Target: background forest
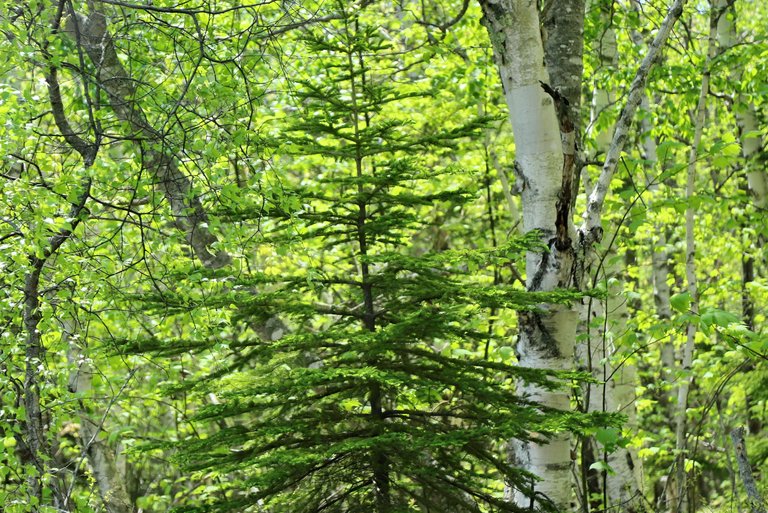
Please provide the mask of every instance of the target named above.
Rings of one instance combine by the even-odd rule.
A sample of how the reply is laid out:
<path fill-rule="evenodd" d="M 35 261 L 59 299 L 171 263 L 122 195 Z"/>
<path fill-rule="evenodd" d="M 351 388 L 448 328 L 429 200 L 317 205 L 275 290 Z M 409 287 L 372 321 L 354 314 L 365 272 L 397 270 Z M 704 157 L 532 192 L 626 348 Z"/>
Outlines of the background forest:
<path fill-rule="evenodd" d="M 230 1 L 34 0 L 0 7 L 0 512 L 281 512 L 470 513 L 513 511 L 720 512 L 764 511 L 768 487 L 768 387 L 767 262 L 768 4 L 754 0 L 560 0 Z"/>

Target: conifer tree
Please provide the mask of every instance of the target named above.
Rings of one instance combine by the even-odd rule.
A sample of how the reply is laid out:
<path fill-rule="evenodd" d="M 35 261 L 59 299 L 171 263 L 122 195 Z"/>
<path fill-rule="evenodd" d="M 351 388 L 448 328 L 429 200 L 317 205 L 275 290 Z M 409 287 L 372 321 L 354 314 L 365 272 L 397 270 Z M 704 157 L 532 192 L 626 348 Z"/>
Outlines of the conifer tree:
<path fill-rule="evenodd" d="M 202 409 L 196 419 L 223 427 L 202 440 L 189 440 L 178 446 L 180 465 L 191 471 L 210 470 L 231 476 L 203 507 L 183 511 L 356 512 L 392 513 L 414 511 L 520 511 L 519 506 L 504 499 L 503 483 L 532 495 L 536 479 L 502 457 L 502 446 L 511 438 L 543 442 L 559 431 L 593 426 L 597 419 L 540 407 L 515 392 L 516 382 L 527 381 L 550 390 L 582 376 L 512 366 L 511 347 L 488 353 L 483 312 L 489 309 L 533 310 L 542 303 L 575 300 L 569 292 L 534 293 L 493 283 L 492 276 L 466 271 L 519 258 L 536 242 L 535 233 L 490 251 L 457 250 L 425 251 L 411 244 L 429 225 L 423 212 L 437 203 L 457 205 L 473 200 L 474 192 L 444 185 L 458 169 L 425 166 L 427 154 L 450 148 L 487 125 L 486 119 L 475 119 L 453 129 L 422 134 L 398 108 L 407 100 L 429 92 L 392 87 L 401 75 L 390 56 L 396 55 L 377 27 L 343 10 L 341 21 L 304 34 L 301 42 L 317 57 L 311 65 L 315 77 L 297 82 L 298 113 L 280 141 L 281 152 L 292 156 L 282 161 L 281 197 L 261 222 L 266 242 L 285 249 L 288 271 L 278 277 L 258 273 L 229 277 L 235 288 L 198 304 L 204 308 L 238 306 L 235 321 L 247 325 L 279 313 L 291 331 L 277 340 L 262 340 L 250 329 L 229 344 L 236 352 L 233 362 L 196 385 L 201 392 L 216 392 L 218 402 Z M 133 348 L 170 352 L 191 346 L 153 340 Z M 314 180 L 292 184 L 286 167 L 309 167 Z M 175 301 L 184 310 L 191 302 L 167 293 L 159 299 L 166 310 Z M 322 255 L 302 265 L 302 248 L 323 246 Z M 242 220 L 256 212 L 231 212 Z"/>

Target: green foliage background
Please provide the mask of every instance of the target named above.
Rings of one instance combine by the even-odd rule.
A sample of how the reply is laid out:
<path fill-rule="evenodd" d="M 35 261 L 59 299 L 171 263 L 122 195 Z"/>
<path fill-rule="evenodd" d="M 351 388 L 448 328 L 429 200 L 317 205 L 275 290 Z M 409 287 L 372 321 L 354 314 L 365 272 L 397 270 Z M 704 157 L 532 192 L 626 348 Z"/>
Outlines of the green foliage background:
<path fill-rule="evenodd" d="M 172 154 L 210 215 L 208 225 L 235 262 L 214 272 L 196 262 L 146 164 L 146 146 L 112 110 L 92 66 L 73 41 L 52 29 L 54 6 L 36 2 L 0 8 L 0 148 L 2 176 L 0 199 L 0 398 L 0 501 L 7 512 L 54 511 L 52 489 L 68 491 L 75 511 L 104 511 L 79 435 L 83 414 L 103 426 L 104 444 L 116 453 L 133 505 L 146 511 L 191 510 L 315 511 L 333 496 L 347 501 L 347 511 L 370 509 L 377 495 L 362 483 L 383 451 L 397 487 L 394 509 L 441 507 L 434 497 L 486 511 L 512 510 L 502 499 L 504 479 L 525 488 L 528 478 L 502 459 L 502 446 L 509 437 L 546 436 L 562 429 L 599 433 L 608 447 L 611 419 L 541 411 L 514 394 L 516 379 L 572 383 L 582 374 L 548 376 L 514 366 L 516 313 L 547 302 L 579 301 L 570 291 L 538 296 L 523 293 L 524 253 L 534 239 L 521 235 L 513 169 L 514 151 L 501 89 L 477 5 L 472 4 L 458 23 L 444 28 L 462 8 L 461 2 L 407 2 L 364 5 L 283 1 L 248 7 L 222 2 L 196 10 L 156 0 L 152 10 L 103 4 L 112 36 L 148 121 L 162 136 L 156 149 Z M 691 371 L 659 368 L 662 340 L 680 346 L 688 320 L 684 291 L 681 172 L 685 167 L 708 24 L 708 5 L 690 5 L 649 85 L 651 134 L 658 142 L 656 160 L 641 152 L 641 129 L 622 160 L 607 214 L 631 316 L 626 332 L 610 334 L 617 342 L 616 361 L 639 366 L 638 429 L 620 434 L 643 457 L 647 483 L 661 480 L 675 456 L 668 391 L 689 371 L 697 383 L 688 413 L 694 448 L 687 457 L 701 506 L 728 509 L 739 497 L 727 433 L 735 425 L 751 425 L 750 452 L 756 469 L 765 469 L 768 446 L 761 435 L 766 403 L 766 212 L 755 207 L 744 185 L 746 170 L 765 168 L 765 151 L 748 163 L 741 157 L 735 113 L 752 103 L 765 137 L 765 7 L 757 2 L 737 3 L 737 22 L 746 43 L 723 52 L 712 62 L 713 88 L 695 198 L 702 301 L 696 359 Z M 36 474 L 23 455 L 25 349 L 24 292 L 32 258 L 44 256 L 50 236 L 74 225 L 69 213 L 86 177 L 93 180 L 86 212 L 74 233 L 43 267 L 39 326 L 46 357 L 36 366 L 49 450 L 41 505 L 27 495 L 28 476 Z M 648 38 L 664 10 L 661 2 L 645 2 L 641 13 L 615 3 L 611 21 L 618 34 L 620 60 L 616 68 L 600 64 L 596 45 L 604 27 L 595 7 L 587 11 L 584 99 L 596 84 L 624 94 L 644 49 L 631 41 L 632 29 Z M 66 144 L 53 121 L 45 78 L 51 66 L 58 70 L 66 114 L 77 134 L 100 145 L 91 167 Z M 654 308 L 650 261 L 662 229 L 670 258 L 673 318 L 662 319 Z M 69 382 L 85 361 L 95 368 L 90 390 L 73 393 Z M 594 119 L 592 130 L 613 125 L 621 100 Z M 753 326 L 743 326 L 742 297 L 756 305 Z M 751 256 L 757 276 L 742 284 L 742 261 Z M 613 286 L 608 280 L 595 284 L 598 299 Z M 370 405 L 378 387 L 382 413 Z M 587 131 L 582 148 L 594 151 Z"/>

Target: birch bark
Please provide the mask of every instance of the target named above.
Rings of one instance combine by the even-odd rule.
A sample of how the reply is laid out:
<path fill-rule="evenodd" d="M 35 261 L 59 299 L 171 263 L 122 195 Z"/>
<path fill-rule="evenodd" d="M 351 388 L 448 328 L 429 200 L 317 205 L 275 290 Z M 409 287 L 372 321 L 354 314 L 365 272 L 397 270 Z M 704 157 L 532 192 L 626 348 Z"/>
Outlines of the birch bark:
<path fill-rule="evenodd" d="M 601 214 L 602 206 L 634 115 L 644 90 L 647 75 L 674 23 L 681 14 L 684 0 L 676 0 L 672 6 L 638 71 L 630 89 L 629 98 L 620 116 L 600 179 L 590 196 L 584 224 L 577 238 L 572 219 L 575 158 L 575 128 L 562 93 L 555 90 L 543 91 L 541 83 L 548 84 L 548 73 L 544 63 L 544 47 L 541 34 L 539 13 L 536 2 L 525 0 L 479 0 L 484 14 L 483 23 L 489 34 L 511 118 L 516 148 L 516 166 L 521 183 L 524 231 L 538 230 L 549 252 L 528 252 L 526 259 L 526 287 L 534 292 L 561 288 L 580 288 L 580 270 L 585 249 L 602 239 Z M 543 305 L 541 312 L 519 314 L 519 364 L 535 368 L 572 369 L 578 316 L 578 309 L 560 305 Z M 515 464 L 543 478 L 528 490 L 508 491 L 520 507 L 545 506 L 538 494 L 546 496 L 558 511 L 572 510 L 570 436 L 565 432 L 547 445 L 513 443 Z M 547 391 L 525 384 L 520 392 L 543 405 L 560 409 L 569 409 L 569 395 L 562 391 Z M 573 64 L 582 55 L 569 55 L 567 60 Z M 565 5 L 557 1 L 549 7 Z"/>
<path fill-rule="evenodd" d="M 536 2 L 521 0 L 480 0 L 484 15 L 483 23 L 488 30 L 499 70 L 512 123 L 516 149 L 516 166 L 522 182 L 522 218 L 525 232 L 539 229 L 543 240 L 551 249 L 551 253 L 531 252 L 526 257 L 527 289 L 541 291 L 573 286 L 573 251 L 570 241 L 556 248 L 556 217 L 558 200 L 563 180 L 563 151 L 553 99 L 544 92 L 540 82 L 548 83 L 549 79 L 544 64 L 544 51 Z M 536 368 L 571 369 L 578 316 L 576 310 L 560 305 L 545 305 L 542 313 L 521 314 L 518 350 L 520 365 Z M 571 481 L 570 434 L 563 433 L 548 444 L 513 442 L 515 463 L 543 478 L 528 491 L 546 496 L 560 512 L 571 510 Z M 547 391 L 535 386 L 524 385 L 520 392 L 543 405 L 564 410 L 569 409 L 569 397 L 566 391 Z M 522 490 L 507 490 L 508 494 L 520 507 L 537 506 L 541 499 L 528 499 Z M 564 233 L 571 235 L 574 227 L 569 223 Z"/>

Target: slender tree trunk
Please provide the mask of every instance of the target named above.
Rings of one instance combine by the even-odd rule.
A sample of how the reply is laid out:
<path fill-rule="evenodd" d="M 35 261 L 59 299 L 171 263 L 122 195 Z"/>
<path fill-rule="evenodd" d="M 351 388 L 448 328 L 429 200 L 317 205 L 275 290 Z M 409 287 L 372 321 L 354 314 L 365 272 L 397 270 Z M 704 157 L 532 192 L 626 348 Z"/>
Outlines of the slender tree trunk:
<path fill-rule="evenodd" d="M 662 323 L 668 323 L 672 317 L 670 302 L 671 293 L 668 281 L 670 275 L 669 262 L 669 243 L 670 231 L 666 226 L 656 223 L 655 228 L 656 238 L 651 249 L 652 280 L 654 303 L 657 316 Z M 649 191 L 653 192 L 657 191 L 659 185 L 655 180 L 658 161 L 656 140 L 652 135 L 653 126 L 651 119 L 651 105 L 648 95 L 644 94 L 641 100 L 640 110 L 645 112 L 640 121 L 642 132 L 642 156 L 647 161 L 648 177 L 647 183 Z M 671 384 L 673 380 L 672 372 L 676 366 L 674 336 L 670 335 L 661 342 L 661 372 L 665 382 Z M 674 394 L 665 391 L 663 407 L 667 413 L 668 418 L 672 418 Z M 631 33 L 632 42 L 640 48 L 645 44 L 642 36 L 638 31 L 633 29 Z M 639 16 L 642 10 L 637 0 L 631 0 L 632 8 Z"/>
<path fill-rule="evenodd" d="M 709 91 L 710 64 L 716 49 L 715 43 L 717 16 L 713 11 L 711 18 L 707 57 L 703 71 L 699 97 L 695 112 L 694 127 L 694 136 L 689 156 L 685 196 L 688 204 L 685 215 L 686 252 L 685 267 L 687 290 L 690 297 L 690 315 L 698 316 L 699 307 L 698 286 L 696 274 L 695 253 L 695 212 L 691 202 L 694 196 L 699 145 L 701 141 L 705 120 L 706 102 Z M 685 466 L 687 450 L 687 419 L 688 395 L 693 378 L 691 374 L 697 326 L 696 322 L 692 321 L 687 324 L 686 341 L 683 352 L 682 367 L 683 374 L 678 389 L 676 420 L 676 470 L 677 504 L 672 505 L 674 512 L 688 512 L 687 473 Z"/>
<path fill-rule="evenodd" d="M 136 81 L 127 73 L 120 60 L 110 34 L 107 29 L 107 18 L 97 7 L 97 3 L 93 3 L 91 12 L 88 16 L 71 11 L 65 31 L 86 54 L 96 69 L 95 75 L 100 87 L 107 93 L 109 104 L 118 119 L 128 124 L 132 132 L 125 137 L 138 141 L 143 157 L 143 166 L 150 171 L 170 205 L 176 226 L 185 234 L 187 241 L 200 261 L 209 268 L 215 269 L 228 265 L 232 259 L 225 251 L 217 250 L 211 246 L 218 240 L 208 229 L 208 217 L 199 198 L 194 195 L 191 181 L 179 168 L 177 159 L 169 149 L 162 133 L 151 126 L 137 98 Z"/>
<path fill-rule="evenodd" d="M 754 104 L 742 94 L 738 94 L 733 109 L 739 127 L 741 148 L 747 171 L 746 176 L 749 190 L 752 195 L 754 206 L 759 210 L 764 210 L 768 208 L 768 172 L 766 172 L 764 160 L 760 158 L 764 150 L 764 142 L 762 137 L 759 133 L 760 128 Z M 715 0 L 714 5 L 718 12 L 717 27 L 717 38 L 721 51 L 728 51 L 739 43 L 735 22 L 735 12 L 732 1 L 726 0 Z M 731 81 L 738 82 L 742 79 L 740 70 L 734 70 L 731 76 Z"/>
<path fill-rule="evenodd" d="M 670 281 L 670 239 L 672 232 L 665 224 L 656 222 L 654 226 L 655 238 L 651 246 L 651 280 L 656 315 L 660 323 L 668 326 L 672 318 Z M 676 395 L 674 392 L 675 370 L 677 366 L 674 331 L 670 329 L 670 333 L 661 340 L 659 352 L 660 360 L 658 367 L 662 382 L 659 387 L 661 406 L 665 414 L 664 418 L 668 419 L 668 427 L 673 433 Z M 658 169 L 657 145 L 652 133 L 651 110 L 649 96 L 645 94 L 641 101 L 641 108 L 645 113 L 640 122 L 642 128 L 641 153 L 647 164 L 646 182 L 654 200 L 660 184 L 656 182 L 656 174 L 666 167 L 665 160 Z M 676 501 L 674 479 L 670 476 L 663 476 L 661 482 L 654 484 L 654 489 L 666 492 L 658 494 L 656 507 L 661 508 L 665 502 L 670 505 Z M 636 30 L 632 30 L 631 35 L 632 40 L 637 47 L 641 47 L 645 44 L 643 36 Z M 632 0 L 632 8 L 639 16 L 643 11 L 637 0 Z"/>
<path fill-rule="evenodd" d="M 752 204 L 758 216 L 764 213 L 768 207 L 768 174 L 765 169 L 766 160 L 763 137 L 759 133 L 759 125 L 754 104 L 742 94 L 738 94 L 733 102 L 727 103 L 736 117 L 739 130 L 739 139 L 746 172 L 742 182 L 742 187 L 752 197 Z M 758 233 L 756 237 L 747 244 L 742 255 L 742 321 L 750 329 L 755 330 L 755 305 L 750 286 L 760 271 L 764 272 L 759 263 L 756 271 L 754 253 L 760 254 L 765 242 L 764 233 Z M 736 27 L 736 15 L 733 3 L 726 0 L 716 0 L 715 5 L 718 10 L 717 37 L 721 53 L 728 51 L 739 43 Z M 745 410 L 749 433 L 756 436 L 762 429 L 762 421 L 753 411 L 749 395 L 745 395 Z M 739 69 L 734 69 L 731 74 L 731 81 L 737 83 L 741 81 L 741 73 Z M 755 222 L 747 217 L 744 221 L 744 229 L 752 228 Z"/>
<path fill-rule="evenodd" d="M 26 462 L 33 465 L 35 472 L 30 474 L 27 479 L 29 499 L 39 505 L 42 501 L 42 480 L 46 472 L 46 466 L 44 462 L 49 453 L 49 448 L 46 443 L 46 430 L 42 419 L 40 389 L 40 369 L 43 363 L 42 358 L 43 351 L 40 333 L 37 328 L 41 320 L 39 298 L 39 283 L 42 264 L 34 266 L 32 271 L 25 277 L 23 321 L 27 335 L 26 342 L 25 361 L 26 365 L 23 385 L 24 397 L 23 401 L 26 412 L 26 416 L 23 426 L 25 447 L 22 453 L 26 455 Z"/>
<path fill-rule="evenodd" d="M 74 322 L 64 320 L 62 332 L 69 348 L 67 356 L 72 369 L 69 380 L 70 391 L 78 397 L 78 414 L 80 422 L 80 435 L 82 450 L 88 461 L 95 482 L 107 513 L 132 513 L 133 509 L 123 476 L 118 470 L 114 451 L 108 446 L 101 433 L 105 414 L 99 419 L 94 419 L 82 398 L 88 394 L 92 387 L 93 368 L 90 360 L 80 345 L 86 342 L 78 339 Z"/>
<path fill-rule="evenodd" d="M 44 380 L 41 375 L 44 368 L 44 350 L 40 328 L 42 317 L 40 309 L 40 285 L 42 272 L 49 258 L 55 254 L 64 242 L 68 240 L 79 223 L 90 189 L 90 181 L 86 179 L 77 202 L 70 210 L 71 228 L 63 229 L 49 239 L 39 255 L 30 256 L 30 270 L 25 277 L 23 321 L 26 333 L 25 356 L 25 375 L 23 385 L 23 402 L 27 413 L 23 426 L 23 459 L 35 469 L 28 476 L 28 493 L 32 501 L 38 506 L 42 505 L 43 482 L 49 471 L 47 461 L 51 458 L 50 445 L 47 440 L 47 424 L 44 420 L 41 405 L 41 384 Z M 51 480 L 50 490 L 52 490 L 55 507 L 66 508 L 67 498 L 58 484 L 58 479 L 54 476 Z"/>

